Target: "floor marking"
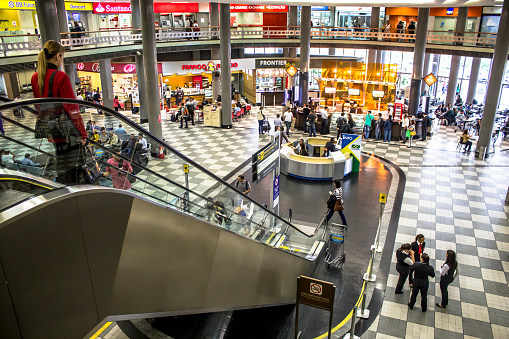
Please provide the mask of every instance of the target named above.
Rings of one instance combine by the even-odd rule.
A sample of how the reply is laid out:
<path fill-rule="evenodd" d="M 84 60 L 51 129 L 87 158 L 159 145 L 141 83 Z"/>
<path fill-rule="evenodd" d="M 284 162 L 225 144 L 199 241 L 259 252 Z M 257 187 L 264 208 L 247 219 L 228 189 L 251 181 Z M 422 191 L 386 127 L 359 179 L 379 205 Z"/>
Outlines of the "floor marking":
<path fill-rule="evenodd" d="M 113 322 L 106 322 L 104 326 L 99 329 L 94 335 L 89 338 L 90 339 L 95 339 L 107 329 L 112 323 Z"/>

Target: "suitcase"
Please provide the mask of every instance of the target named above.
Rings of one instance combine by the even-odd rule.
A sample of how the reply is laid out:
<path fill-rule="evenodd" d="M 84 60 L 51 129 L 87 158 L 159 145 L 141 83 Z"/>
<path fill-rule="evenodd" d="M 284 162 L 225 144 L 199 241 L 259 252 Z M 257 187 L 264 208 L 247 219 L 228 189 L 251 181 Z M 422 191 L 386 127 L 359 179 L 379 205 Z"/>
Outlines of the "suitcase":
<path fill-rule="evenodd" d="M 177 122 L 177 118 L 175 114 L 171 114 L 170 117 L 171 122 Z"/>
<path fill-rule="evenodd" d="M 268 121 L 266 120 L 264 120 L 263 123 L 263 130 L 264 132 L 268 132 L 270 129 L 270 125 Z"/>

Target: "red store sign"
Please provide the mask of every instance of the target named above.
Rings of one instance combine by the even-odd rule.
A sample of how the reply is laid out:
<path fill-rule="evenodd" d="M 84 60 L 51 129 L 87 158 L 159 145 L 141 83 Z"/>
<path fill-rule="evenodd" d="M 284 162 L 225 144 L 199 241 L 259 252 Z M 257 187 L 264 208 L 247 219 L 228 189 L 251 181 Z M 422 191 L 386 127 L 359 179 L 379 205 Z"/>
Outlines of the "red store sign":
<path fill-rule="evenodd" d="M 255 5 L 235 4 L 231 4 L 230 7 L 230 11 L 233 12 L 268 12 L 272 13 L 277 12 L 288 12 L 288 6 L 284 5 Z"/>
<path fill-rule="evenodd" d="M 131 14 L 131 4 L 127 2 L 126 3 L 110 2 L 93 2 L 93 14 Z M 156 2 L 154 5 L 154 13 L 198 13 L 198 3 L 160 3 Z"/>
<path fill-rule="evenodd" d="M 219 63 L 215 64 L 212 63 L 212 67 L 211 67 L 210 63 L 208 64 L 196 64 L 186 65 L 182 65 L 182 70 L 196 70 L 211 71 L 215 70 L 212 68 L 218 69 L 220 69 L 220 65 Z M 230 64 L 232 68 L 236 68 L 238 67 L 238 63 L 234 62 Z"/>
<path fill-rule="evenodd" d="M 130 63 L 111 63 L 111 72 L 117 74 L 136 74 L 136 64 Z M 87 63 L 78 63 L 76 67 L 78 71 L 92 72 L 96 73 L 100 73 L 100 68 L 99 63 L 85 62 Z M 158 73 L 162 74 L 162 64 L 157 64 Z"/>

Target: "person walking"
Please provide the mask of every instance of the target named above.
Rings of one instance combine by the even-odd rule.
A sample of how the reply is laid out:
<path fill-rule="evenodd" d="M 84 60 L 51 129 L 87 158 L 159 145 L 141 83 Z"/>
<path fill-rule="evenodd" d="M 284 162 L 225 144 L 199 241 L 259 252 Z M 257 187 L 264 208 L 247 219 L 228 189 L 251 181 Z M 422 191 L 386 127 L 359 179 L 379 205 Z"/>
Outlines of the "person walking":
<path fill-rule="evenodd" d="M 382 140 L 383 136 L 383 130 L 384 120 L 382 117 L 382 113 L 378 113 L 378 118 L 376 122 L 375 137 L 375 138 L 377 141 Z"/>
<path fill-rule="evenodd" d="M 342 223 L 347 228 L 347 222 L 344 214 L 343 195 L 343 190 L 341 186 L 341 183 L 339 179 L 333 181 L 335 188 L 333 192 L 331 192 L 327 203 L 328 210 L 327 215 L 327 222 L 332 218 L 333 214 L 337 211 L 341 217 Z"/>
<path fill-rule="evenodd" d="M 244 175 L 239 175 L 238 178 L 235 183 L 235 188 L 242 193 L 248 197 L 251 190 L 251 184 L 245 179 Z M 237 197 L 237 205 L 235 206 L 241 206 L 242 200 L 243 200 L 241 196 Z"/>
<path fill-rule="evenodd" d="M 414 262 L 417 262 L 421 260 L 420 254 L 424 253 L 425 245 L 425 238 L 423 234 L 418 234 L 415 239 L 415 241 L 411 243 L 411 249 L 413 254 L 413 258 Z M 413 276 L 410 273 L 409 279 L 409 283 L 411 288 L 413 285 Z"/>
<path fill-rule="evenodd" d="M 368 111 L 368 113 L 365 117 L 364 128 L 364 136 L 365 140 L 368 140 L 371 129 L 372 123 L 374 119 L 373 115 L 372 115 L 371 111 Z"/>
<path fill-rule="evenodd" d="M 265 114 L 264 116 L 262 108 L 260 108 L 257 114 L 258 123 L 259 127 L 259 134 L 265 134 L 263 128 L 263 123 L 265 119 Z"/>
<path fill-rule="evenodd" d="M 293 116 L 292 111 L 291 113 L 290 108 L 286 108 L 286 110 L 283 116 L 285 125 L 286 125 L 286 132 L 289 138 L 290 134 L 291 127 Z"/>
<path fill-rule="evenodd" d="M 389 115 L 388 119 L 384 121 L 384 142 L 389 142 L 391 141 L 392 127 L 393 120 L 392 119 L 392 115 Z"/>
<path fill-rule="evenodd" d="M 439 271 L 441 276 L 440 279 L 440 288 L 442 297 L 441 303 L 436 303 L 436 307 L 437 306 L 441 308 L 446 308 L 448 304 L 448 287 L 454 280 L 457 276 L 459 272 L 458 264 L 456 260 L 456 253 L 452 250 L 448 250 L 446 253 L 446 262 L 441 266 Z"/>
<path fill-rule="evenodd" d="M 410 269 L 410 266 L 414 264 L 413 253 L 411 249 L 411 244 L 407 243 L 401 246 L 396 252 L 396 258 L 397 260 L 396 269 L 399 274 L 399 277 L 395 291 L 395 294 L 403 294 L 403 287 L 408 277 Z"/>
<path fill-rule="evenodd" d="M 309 137 L 314 136 L 312 137 L 316 137 L 316 122 L 317 118 L 316 114 L 312 111 L 310 111 L 310 112 L 307 119 L 307 125 L 309 122 Z"/>
<path fill-rule="evenodd" d="M 180 127 L 178 128 L 183 128 L 183 124 L 185 120 L 185 128 L 188 128 L 189 112 L 183 102 L 181 102 L 180 105 L 179 109 L 180 121 Z"/>
<path fill-rule="evenodd" d="M 420 261 L 413 264 L 410 268 L 410 273 L 415 275 L 414 279 L 414 283 L 410 300 L 408 306 L 412 311 L 415 304 L 417 296 L 420 291 L 421 294 L 421 311 L 426 313 L 427 307 L 427 296 L 429 285 L 429 277 L 434 278 L 435 276 L 435 271 L 433 267 L 429 264 L 429 255 L 423 252 L 420 256 Z"/>
<path fill-rule="evenodd" d="M 311 112 L 308 104 L 306 104 L 302 111 L 303 113 L 304 120 L 305 124 L 304 125 L 304 134 L 309 133 L 308 129 L 309 129 L 307 124 L 308 118 L 308 117 L 310 113 Z"/>

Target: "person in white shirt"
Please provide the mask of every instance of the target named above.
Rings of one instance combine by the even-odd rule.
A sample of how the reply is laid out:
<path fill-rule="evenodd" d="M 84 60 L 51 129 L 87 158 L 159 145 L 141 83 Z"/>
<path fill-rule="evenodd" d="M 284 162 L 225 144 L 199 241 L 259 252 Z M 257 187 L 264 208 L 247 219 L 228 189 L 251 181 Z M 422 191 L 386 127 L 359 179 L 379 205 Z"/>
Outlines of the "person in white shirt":
<path fill-rule="evenodd" d="M 169 89 L 167 89 L 165 93 L 165 98 L 167 105 L 168 108 L 171 108 L 171 93 Z"/>
<path fill-rule="evenodd" d="M 406 134 L 406 132 L 409 126 L 410 122 L 410 120 L 405 113 L 402 114 L 401 123 L 401 133 L 402 143 L 406 143 L 407 139 Z"/>
<path fill-rule="evenodd" d="M 141 151 L 146 151 L 148 148 L 147 144 L 147 140 L 144 138 L 142 133 L 139 133 L 138 138 L 138 143 L 142 145 Z"/>
<path fill-rule="evenodd" d="M 325 106 L 326 107 L 320 110 L 320 114 L 322 119 L 321 126 L 321 134 L 322 136 L 326 134 L 327 130 L 328 120 L 328 108 L 329 107 Z"/>
<path fill-rule="evenodd" d="M 284 117 L 284 121 L 287 128 L 287 130 L 286 132 L 288 136 L 290 136 L 291 122 L 292 124 L 293 115 L 290 110 L 291 109 L 287 108 L 283 116 Z"/>
<path fill-rule="evenodd" d="M 456 260 L 456 253 L 452 250 L 448 250 L 446 253 L 446 262 L 440 267 L 439 271 L 441 276 L 440 279 L 440 288 L 442 296 L 441 303 L 436 303 L 436 307 L 437 306 L 441 308 L 446 308 L 448 304 L 448 286 L 452 283 L 459 273 L 458 264 Z"/>

